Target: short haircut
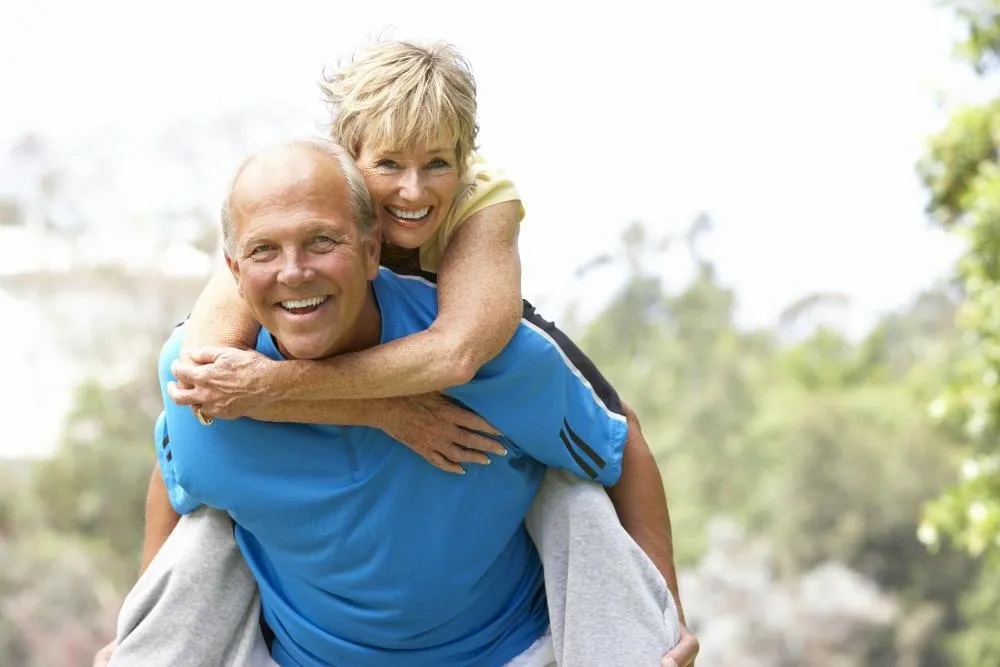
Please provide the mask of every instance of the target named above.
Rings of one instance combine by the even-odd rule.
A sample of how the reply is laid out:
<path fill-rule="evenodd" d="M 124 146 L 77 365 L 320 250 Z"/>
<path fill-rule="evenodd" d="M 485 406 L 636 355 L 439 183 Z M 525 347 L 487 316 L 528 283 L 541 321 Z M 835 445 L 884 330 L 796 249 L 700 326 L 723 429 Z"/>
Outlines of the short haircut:
<path fill-rule="evenodd" d="M 370 238 L 375 228 L 375 218 L 373 205 L 362 175 L 349 152 L 340 145 L 324 139 L 305 138 L 292 140 L 280 145 L 277 149 L 312 152 L 334 160 L 348 183 L 351 208 L 355 224 L 362 238 L 366 239 Z M 263 151 L 249 156 L 239 166 L 232 180 L 221 210 L 221 217 L 224 251 L 231 258 L 235 252 L 235 233 L 231 210 L 233 192 L 244 170 L 262 155 Z"/>
<path fill-rule="evenodd" d="M 376 43 L 355 59 L 324 78 L 320 85 L 332 109 L 331 139 L 347 148 L 355 158 L 359 155 L 363 143 L 378 149 L 402 149 L 424 144 L 446 136 L 455 138 L 457 166 L 462 173 L 469 154 L 474 150 L 478 127 L 477 120 L 476 84 L 469 64 L 452 45 L 442 42 L 426 45 L 397 41 Z"/>

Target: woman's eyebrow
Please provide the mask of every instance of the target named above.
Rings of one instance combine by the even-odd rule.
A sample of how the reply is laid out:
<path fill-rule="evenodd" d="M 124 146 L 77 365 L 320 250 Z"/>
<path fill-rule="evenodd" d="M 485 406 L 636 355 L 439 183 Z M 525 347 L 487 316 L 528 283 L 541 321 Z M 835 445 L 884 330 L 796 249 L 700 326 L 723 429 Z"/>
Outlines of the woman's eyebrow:
<path fill-rule="evenodd" d="M 393 157 L 397 157 L 408 152 L 410 152 L 405 149 L 401 150 L 386 150 L 378 151 L 378 154 L 382 156 Z M 449 152 L 453 149 L 450 145 L 428 148 L 426 153 L 431 154 Z"/>

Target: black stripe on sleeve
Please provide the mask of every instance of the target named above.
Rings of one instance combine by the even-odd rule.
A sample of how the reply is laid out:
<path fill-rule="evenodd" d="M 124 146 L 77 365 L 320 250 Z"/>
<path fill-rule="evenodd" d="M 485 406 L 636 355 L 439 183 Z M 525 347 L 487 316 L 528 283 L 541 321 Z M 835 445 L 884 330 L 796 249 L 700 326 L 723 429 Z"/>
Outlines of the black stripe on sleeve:
<path fill-rule="evenodd" d="M 572 364 L 593 388 L 596 394 L 608 409 L 624 416 L 621 400 L 616 391 L 582 350 L 564 333 L 552 322 L 546 320 L 540 316 L 529 302 L 524 301 L 523 318 L 546 333 L 563 352 Z"/>
<path fill-rule="evenodd" d="M 566 431 L 570 437 L 589 458 L 595 463 L 598 468 L 602 470 L 605 468 L 606 464 L 602 457 L 597 454 L 592 448 L 575 433 L 564 417 L 564 426 Z"/>
<path fill-rule="evenodd" d="M 560 430 L 560 435 L 565 447 L 579 467 L 592 479 L 597 479 L 597 474 L 580 456 L 572 447 L 564 431 Z"/>

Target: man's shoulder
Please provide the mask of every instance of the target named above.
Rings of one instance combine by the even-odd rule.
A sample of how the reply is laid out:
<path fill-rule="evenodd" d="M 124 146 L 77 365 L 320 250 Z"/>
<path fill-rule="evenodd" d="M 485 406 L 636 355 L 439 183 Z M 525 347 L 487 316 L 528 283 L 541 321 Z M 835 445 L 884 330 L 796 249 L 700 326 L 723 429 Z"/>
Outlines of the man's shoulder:
<path fill-rule="evenodd" d="M 383 309 L 383 315 L 392 317 L 398 312 L 408 310 L 407 305 L 412 303 L 431 304 L 436 312 L 437 304 L 437 275 L 417 269 L 405 269 L 380 267 L 379 273 L 374 282 L 377 297 L 380 305 Z"/>
<path fill-rule="evenodd" d="M 391 267 L 381 266 L 375 283 L 391 284 L 403 290 L 437 290 L 437 277 L 435 273 L 416 268 L 396 266 Z"/>
<path fill-rule="evenodd" d="M 184 338 L 186 326 L 186 322 L 182 322 L 173 329 L 161 347 L 158 363 L 158 365 L 161 382 L 166 378 L 171 377 L 170 367 L 173 361 L 179 358 Z"/>

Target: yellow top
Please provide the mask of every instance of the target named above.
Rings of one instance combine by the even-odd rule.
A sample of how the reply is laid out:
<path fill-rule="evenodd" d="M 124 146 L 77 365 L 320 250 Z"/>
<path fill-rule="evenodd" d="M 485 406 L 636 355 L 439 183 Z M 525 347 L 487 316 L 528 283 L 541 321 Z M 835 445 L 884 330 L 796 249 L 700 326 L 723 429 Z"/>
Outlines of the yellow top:
<path fill-rule="evenodd" d="M 445 249 L 457 229 L 472 215 L 491 205 L 521 199 L 513 183 L 499 170 L 487 164 L 478 153 L 473 152 L 469 158 L 469 163 L 463 178 L 464 183 L 456 197 L 450 213 L 441 223 L 436 231 L 420 248 L 420 265 L 423 270 L 437 273 Z M 518 219 L 518 223 L 524 218 L 524 209 L 521 205 Z"/>

